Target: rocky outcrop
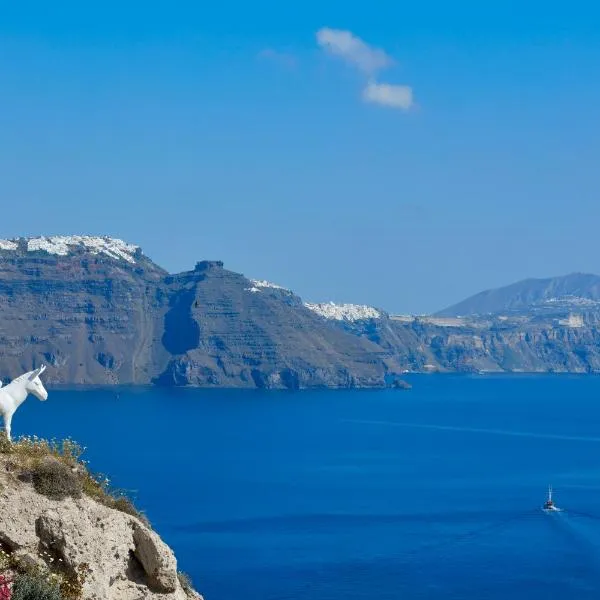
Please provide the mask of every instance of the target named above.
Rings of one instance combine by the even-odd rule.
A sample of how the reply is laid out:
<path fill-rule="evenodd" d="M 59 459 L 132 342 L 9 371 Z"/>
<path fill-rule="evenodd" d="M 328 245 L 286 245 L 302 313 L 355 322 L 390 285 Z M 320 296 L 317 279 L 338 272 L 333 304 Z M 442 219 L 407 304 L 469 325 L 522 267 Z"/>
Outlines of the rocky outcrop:
<path fill-rule="evenodd" d="M 133 538 L 135 547 L 134 554 L 141 564 L 148 579 L 149 588 L 165 593 L 176 592 L 179 585 L 175 557 L 168 547 L 162 541 L 159 536 L 138 522 L 133 525 Z"/>
<path fill-rule="evenodd" d="M 4 458 L 0 454 L 0 546 L 12 555 L 16 563 L 26 568 L 37 565 L 59 570 L 72 575 L 84 570 L 86 574 L 82 592 L 83 600 L 197 600 L 202 597 L 190 590 L 184 590 L 178 578 L 176 558 L 170 548 L 146 525 L 138 518 L 99 503 L 85 494 L 78 498 L 68 497 L 61 500 L 53 500 L 36 492 L 32 484 L 15 476 L 15 466 L 10 456 Z"/>

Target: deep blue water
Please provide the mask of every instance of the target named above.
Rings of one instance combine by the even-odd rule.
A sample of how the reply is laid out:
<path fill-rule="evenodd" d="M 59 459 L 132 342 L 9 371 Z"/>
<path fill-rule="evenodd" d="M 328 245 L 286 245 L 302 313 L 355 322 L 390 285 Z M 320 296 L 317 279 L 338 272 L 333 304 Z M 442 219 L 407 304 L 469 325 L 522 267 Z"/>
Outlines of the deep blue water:
<path fill-rule="evenodd" d="M 14 417 L 13 433 L 75 438 L 87 446 L 92 468 L 110 475 L 115 485 L 127 489 L 177 555 L 182 569 L 188 572 L 207 600 L 289 600 L 506 599 L 600 598 L 600 377 L 586 376 L 421 376 L 412 378 L 413 391 L 338 391 L 284 392 L 139 389 L 52 391 L 46 404 L 30 398 Z M 552 482 L 556 500 L 567 512 L 547 516 L 539 508 Z"/>

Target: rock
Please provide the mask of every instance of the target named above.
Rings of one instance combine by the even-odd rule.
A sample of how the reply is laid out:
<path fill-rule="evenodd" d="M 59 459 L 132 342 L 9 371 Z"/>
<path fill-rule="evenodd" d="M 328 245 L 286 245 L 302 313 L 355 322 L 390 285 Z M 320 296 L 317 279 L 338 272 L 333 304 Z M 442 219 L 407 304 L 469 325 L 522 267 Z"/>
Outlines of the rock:
<path fill-rule="evenodd" d="M 41 567 L 45 565 L 44 561 L 37 555 L 32 553 L 25 550 L 18 550 L 13 553 L 13 559 L 16 565 L 20 568 L 25 570 L 29 570 Z"/>
<path fill-rule="evenodd" d="M 15 470 L 7 471 L 4 463 L 9 460 L 9 455 L 0 454 L 0 543 L 24 567 L 43 564 L 59 566 L 62 572 L 72 575 L 83 570 L 88 572 L 83 585 L 83 600 L 184 600 L 201 598 L 193 591 L 186 592 L 179 581 L 175 556 L 170 548 L 151 530 L 136 517 L 106 506 L 85 495 L 78 498 L 68 497 L 62 500 L 53 500 L 36 492 L 31 482 L 20 481 Z"/>
<path fill-rule="evenodd" d="M 173 554 L 166 544 L 160 539 L 158 535 L 138 523 L 134 523 L 133 536 L 135 547 L 134 553 L 142 565 L 147 576 L 150 587 L 162 592 L 173 592 L 177 589 L 178 585 L 177 567 L 175 558 Z"/>
<path fill-rule="evenodd" d="M 412 389 L 412 385 L 405 381 L 400 379 L 397 379 L 393 381 L 392 387 L 396 389 L 408 390 Z"/>

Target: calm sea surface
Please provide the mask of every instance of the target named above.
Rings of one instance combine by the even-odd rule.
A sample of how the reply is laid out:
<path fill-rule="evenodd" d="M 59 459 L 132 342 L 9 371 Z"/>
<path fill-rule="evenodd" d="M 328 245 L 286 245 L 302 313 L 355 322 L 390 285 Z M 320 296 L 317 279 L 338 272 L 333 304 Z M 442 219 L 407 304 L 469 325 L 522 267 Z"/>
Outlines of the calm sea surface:
<path fill-rule="evenodd" d="M 52 391 L 46 404 L 30 398 L 14 417 L 13 433 L 75 438 L 85 445 L 92 468 L 110 475 L 115 486 L 128 489 L 165 540 L 176 550 L 181 569 L 188 572 L 207 600 L 289 600 L 504 599 L 598 599 L 600 595 L 600 377 L 556 376 L 413 376 L 413 391 L 349 391 L 282 392 L 139 389 Z M 554 486 L 556 503 L 567 511 L 549 515 L 539 510 L 550 482 Z"/>

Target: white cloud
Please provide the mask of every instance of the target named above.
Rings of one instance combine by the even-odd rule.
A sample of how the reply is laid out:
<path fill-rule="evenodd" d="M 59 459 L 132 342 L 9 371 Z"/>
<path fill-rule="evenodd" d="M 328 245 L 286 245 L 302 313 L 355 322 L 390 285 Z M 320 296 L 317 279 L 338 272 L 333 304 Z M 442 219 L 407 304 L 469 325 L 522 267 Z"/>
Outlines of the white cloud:
<path fill-rule="evenodd" d="M 340 57 L 353 65 L 368 75 L 373 75 L 377 72 L 393 64 L 393 60 L 382 50 L 370 46 L 350 31 L 327 28 L 323 28 L 316 32 L 317 42 L 321 48 L 333 55 Z"/>
<path fill-rule="evenodd" d="M 409 110 L 413 105 L 413 92 L 411 87 L 403 85 L 395 85 L 384 83 L 369 82 L 363 92 L 363 99 L 368 102 L 403 110 Z"/>
<path fill-rule="evenodd" d="M 409 110 L 413 105 L 413 92 L 411 86 L 383 83 L 379 83 L 374 79 L 378 72 L 393 65 L 394 61 L 384 50 L 370 46 L 350 31 L 327 28 L 321 28 L 316 34 L 317 43 L 325 51 L 344 60 L 362 72 L 368 80 L 362 94 L 364 101 L 371 103 L 403 110 Z"/>

